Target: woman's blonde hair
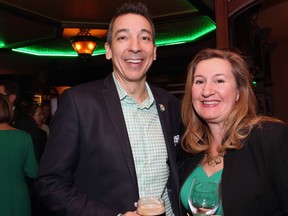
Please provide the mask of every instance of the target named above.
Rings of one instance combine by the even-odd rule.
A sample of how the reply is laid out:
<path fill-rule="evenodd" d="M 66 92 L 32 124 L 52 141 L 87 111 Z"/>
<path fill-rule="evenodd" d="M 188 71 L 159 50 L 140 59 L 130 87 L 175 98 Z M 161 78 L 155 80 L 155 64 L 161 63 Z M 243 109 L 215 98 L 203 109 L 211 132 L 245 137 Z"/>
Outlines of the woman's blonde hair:
<path fill-rule="evenodd" d="M 212 135 L 207 124 L 196 112 L 192 103 L 192 93 L 191 91 L 194 80 L 194 76 L 195 70 L 199 62 L 213 58 L 217 58 L 225 60 L 229 62 L 231 66 L 233 75 L 236 81 L 239 94 L 239 98 L 226 120 L 224 127 L 224 139 L 222 142 L 222 148 L 220 151 L 226 151 L 226 149 L 238 149 L 242 147 L 243 141 L 249 134 L 253 127 L 263 121 L 280 121 L 275 119 L 263 116 L 257 116 L 257 101 L 252 86 L 252 77 L 249 71 L 249 68 L 246 62 L 239 54 L 234 51 L 221 49 L 214 49 L 208 48 L 199 52 L 188 66 L 186 83 L 182 106 L 182 118 L 185 129 L 182 139 L 182 145 L 184 150 L 194 154 L 204 151 L 208 151 L 208 147 L 212 139 Z"/>

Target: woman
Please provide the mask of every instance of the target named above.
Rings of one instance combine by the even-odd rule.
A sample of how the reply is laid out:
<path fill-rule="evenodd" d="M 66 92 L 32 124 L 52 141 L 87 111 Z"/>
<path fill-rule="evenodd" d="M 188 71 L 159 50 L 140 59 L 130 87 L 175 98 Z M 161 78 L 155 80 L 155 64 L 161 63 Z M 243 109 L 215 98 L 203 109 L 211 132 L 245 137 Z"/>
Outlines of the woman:
<path fill-rule="evenodd" d="M 222 192 L 222 204 L 215 214 L 229 216 L 270 215 L 288 215 L 288 126 L 279 120 L 263 116 L 257 116 L 256 111 L 256 99 L 251 86 L 252 81 L 248 66 L 243 58 L 238 54 L 229 50 L 204 49 L 197 54 L 189 66 L 182 109 L 182 115 L 185 128 L 182 142 L 184 150 L 189 153 L 183 160 L 181 171 L 181 202 L 184 207 L 185 211 L 189 212 L 188 199 L 188 193 L 193 177 L 201 181 L 212 180 L 221 182 Z"/>
<path fill-rule="evenodd" d="M 35 157 L 36 155 L 37 162 L 39 162 L 45 148 L 45 145 L 47 140 L 47 136 L 46 132 L 42 129 L 41 130 L 42 118 L 43 120 L 42 109 L 40 105 L 29 102 L 26 106 L 22 108 L 23 114 L 18 119 L 15 124 L 15 128 L 16 127 L 27 132 L 31 135 L 34 147 Z"/>
<path fill-rule="evenodd" d="M 30 199 L 28 187 L 26 183 L 26 177 L 35 178 L 37 174 L 38 165 L 34 153 L 32 140 L 30 135 L 24 131 L 15 129 L 9 125 L 13 118 L 13 107 L 6 97 L 0 94 L 0 216 L 30 216 L 31 214 Z"/>

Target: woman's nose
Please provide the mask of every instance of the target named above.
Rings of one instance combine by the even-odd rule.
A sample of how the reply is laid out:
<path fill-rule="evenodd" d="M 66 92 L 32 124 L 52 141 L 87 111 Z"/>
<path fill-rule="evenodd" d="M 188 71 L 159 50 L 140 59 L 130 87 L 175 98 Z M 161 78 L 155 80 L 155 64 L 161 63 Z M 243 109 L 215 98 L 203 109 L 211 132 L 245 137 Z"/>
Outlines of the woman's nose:
<path fill-rule="evenodd" d="M 206 83 L 203 87 L 202 91 L 202 95 L 205 97 L 208 97 L 214 94 L 215 90 L 212 84 L 210 83 Z"/>

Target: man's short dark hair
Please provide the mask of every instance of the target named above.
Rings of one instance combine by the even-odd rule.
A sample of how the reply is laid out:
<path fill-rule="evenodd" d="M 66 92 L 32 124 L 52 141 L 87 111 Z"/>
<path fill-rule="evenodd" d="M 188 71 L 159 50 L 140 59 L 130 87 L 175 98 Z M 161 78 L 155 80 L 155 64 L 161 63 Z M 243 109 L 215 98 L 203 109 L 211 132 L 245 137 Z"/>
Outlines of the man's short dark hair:
<path fill-rule="evenodd" d="M 142 16 L 146 18 L 150 24 L 152 29 L 153 40 L 155 43 L 155 29 L 154 24 L 152 20 L 152 18 L 149 12 L 147 7 L 144 3 L 140 2 L 126 2 L 120 7 L 118 9 L 114 16 L 110 22 L 107 35 L 107 41 L 110 45 L 112 41 L 112 33 L 114 22 L 116 18 L 122 15 L 129 14 L 137 14 Z"/>

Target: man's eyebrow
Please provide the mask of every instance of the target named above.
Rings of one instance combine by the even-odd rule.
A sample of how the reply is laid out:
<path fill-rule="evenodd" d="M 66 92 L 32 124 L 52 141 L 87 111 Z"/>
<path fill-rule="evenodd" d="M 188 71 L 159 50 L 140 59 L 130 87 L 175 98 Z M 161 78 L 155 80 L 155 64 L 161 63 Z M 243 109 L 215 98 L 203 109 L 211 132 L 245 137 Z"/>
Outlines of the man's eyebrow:
<path fill-rule="evenodd" d="M 149 34 L 152 35 L 152 32 L 146 29 L 141 29 L 141 32 L 144 32 Z"/>
<path fill-rule="evenodd" d="M 121 29 L 120 29 L 115 32 L 115 36 L 116 35 L 123 32 L 129 32 L 129 29 L 125 28 Z M 143 33 L 147 33 L 151 35 L 152 35 L 152 32 L 146 29 L 141 29 L 140 32 Z"/>
<path fill-rule="evenodd" d="M 115 36 L 116 35 L 123 32 L 128 32 L 129 30 L 125 28 L 121 29 L 120 29 L 115 32 Z"/>

